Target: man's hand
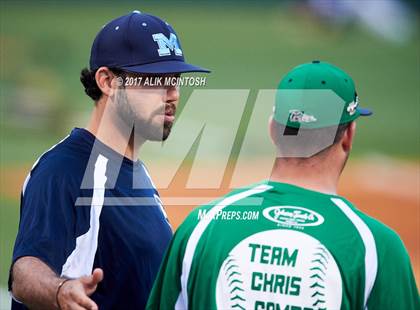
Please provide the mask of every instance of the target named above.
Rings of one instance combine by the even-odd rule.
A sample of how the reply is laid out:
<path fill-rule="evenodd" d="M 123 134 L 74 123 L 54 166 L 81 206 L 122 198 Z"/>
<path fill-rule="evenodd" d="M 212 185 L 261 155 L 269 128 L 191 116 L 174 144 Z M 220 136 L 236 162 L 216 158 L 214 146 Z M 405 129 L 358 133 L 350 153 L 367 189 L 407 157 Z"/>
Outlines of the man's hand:
<path fill-rule="evenodd" d="M 103 270 L 98 268 L 93 271 L 92 275 L 83 277 L 77 279 L 66 281 L 59 289 L 57 293 L 57 302 L 60 309 L 65 310 L 70 309 L 74 310 L 89 309 L 94 310 L 98 309 L 98 307 L 93 300 L 91 300 L 88 296 L 92 295 L 97 288 L 97 284 L 103 279 Z"/>
<path fill-rule="evenodd" d="M 91 275 L 72 280 L 68 280 L 59 287 L 59 285 L 64 279 L 59 277 L 51 268 L 38 258 L 29 256 L 18 258 L 12 268 L 12 291 L 14 298 L 25 304 L 28 308 L 36 310 L 55 310 L 61 307 L 62 310 L 73 309 L 79 310 L 82 309 L 98 309 L 98 306 L 88 297 L 95 292 L 98 283 L 103 280 L 103 271 L 100 269 L 95 269 Z"/>

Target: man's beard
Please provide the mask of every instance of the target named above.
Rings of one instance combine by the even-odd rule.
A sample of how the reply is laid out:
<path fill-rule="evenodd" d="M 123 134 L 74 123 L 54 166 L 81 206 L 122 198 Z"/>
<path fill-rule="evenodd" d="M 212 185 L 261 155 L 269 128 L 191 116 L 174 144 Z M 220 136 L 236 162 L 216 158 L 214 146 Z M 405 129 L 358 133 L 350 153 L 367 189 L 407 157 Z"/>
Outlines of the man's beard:
<path fill-rule="evenodd" d="M 165 105 L 165 107 L 157 110 L 150 114 L 149 119 L 139 119 L 129 103 L 125 89 L 119 89 L 116 95 L 116 108 L 118 115 L 123 122 L 125 127 L 131 132 L 134 133 L 134 136 L 138 135 L 147 140 L 152 141 L 165 141 L 168 137 L 171 131 L 173 123 L 169 121 L 163 121 L 163 124 L 157 125 L 153 124 L 153 118 L 157 115 L 164 115 L 166 112 L 175 115 L 176 108 L 174 104 L 170 103 Z"/>
<path fill-rule="evenodd" d="M 165 140 L 169 137 L 172 127 L 172 122 L 167 122 L 165 121 L 164 123 L 162 137 L 162 141 L 167 141 Z"/>
<path fill-rule="evenodd" d="M 162 141 L 165 141 L 168 137 L 171 131 L 173 124 L 173 122 L 169 121 L 164 121 L 163 128 Z M 171 103 L 167 103 L 165 106 L 165 115 L 170 115 L 175 116 L 176 112 L 176 108 L 175 104 Z"/>

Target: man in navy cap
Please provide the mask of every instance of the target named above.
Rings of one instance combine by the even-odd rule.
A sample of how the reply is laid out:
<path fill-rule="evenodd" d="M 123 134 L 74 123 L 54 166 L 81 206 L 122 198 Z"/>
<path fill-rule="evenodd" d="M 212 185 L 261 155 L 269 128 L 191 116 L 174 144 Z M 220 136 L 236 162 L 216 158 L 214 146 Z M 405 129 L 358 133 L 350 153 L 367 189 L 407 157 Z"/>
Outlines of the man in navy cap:
<path fill-rule="evenodd" d="M 137 159 L 139 147 L 147 140 L 160 141 L 167 139 L 172 126 L 179 97 L 179 87 L 171 84 L 151 83 L 149 79 L 178 78 L 183 72 L 210 72 L 185 62 L 184 54 L 175 31 L 169 24 L 157 17 L 135 11 L 113 20 L 104 26 L 95 39 L 91 51 L 90 68 L 82 70 L 81 79 L 86 93 L 96 102 L 89 122 L 85 129 L 76 128 L 64 139 L 42 155 L 36 162 L 24 183 L 21 196 L 21 210 L 19 228 L 15 244 L 9 280 L 9 289 L 13 295 L 12 309 L 38 308 L 43 309 L 143 309 L 172 233 L 157 191 L 143 163 Z"/>

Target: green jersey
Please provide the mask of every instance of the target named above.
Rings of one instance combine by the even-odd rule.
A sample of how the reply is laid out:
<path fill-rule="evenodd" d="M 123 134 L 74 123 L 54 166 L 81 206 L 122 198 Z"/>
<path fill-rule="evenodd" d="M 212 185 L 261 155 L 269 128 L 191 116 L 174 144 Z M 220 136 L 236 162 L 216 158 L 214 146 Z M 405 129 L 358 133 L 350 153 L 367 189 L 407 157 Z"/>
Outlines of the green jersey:
<path fill-rule="evenodd" d="M 378 221 L 362 213 L 343 197 L 325 194 L 282 183 L 267 181 L 242 189 L 236 190 L 216 201 L 193 210 L 176 232 L 167 252 L 148 302 L 147 309 L 253 309 L 257 310 L 368 309 L 420 309 L 419 297 L 409 258 L 402 242 L 396 233 Z"/>

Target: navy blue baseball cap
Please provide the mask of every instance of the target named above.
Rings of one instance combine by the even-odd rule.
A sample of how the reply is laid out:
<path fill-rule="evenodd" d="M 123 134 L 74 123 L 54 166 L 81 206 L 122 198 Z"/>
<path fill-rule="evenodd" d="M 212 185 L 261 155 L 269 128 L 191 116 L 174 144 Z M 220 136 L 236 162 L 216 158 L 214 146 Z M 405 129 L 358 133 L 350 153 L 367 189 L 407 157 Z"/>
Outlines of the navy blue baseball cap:
<path fill-rule="evenodd" d="M 171 25 L 156 16 L 142 13 L 138 10 L 131 13 L 117 18 L 109 22 L 100 30 L 95 39 L 92 46 L 90 60 L 90 69 L 95 70 L 102 66 L 117 68 L 136 73 L 155 74 L 197 72 L 211 72 L 207 69 L 189 64 L 185 62 L 184 55 L 177 35 Z"/>

